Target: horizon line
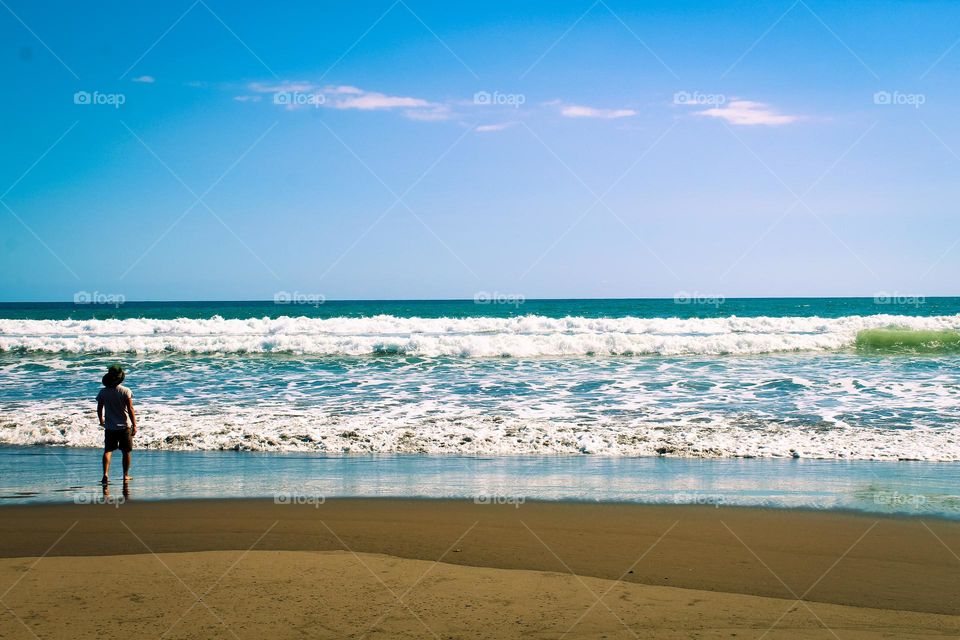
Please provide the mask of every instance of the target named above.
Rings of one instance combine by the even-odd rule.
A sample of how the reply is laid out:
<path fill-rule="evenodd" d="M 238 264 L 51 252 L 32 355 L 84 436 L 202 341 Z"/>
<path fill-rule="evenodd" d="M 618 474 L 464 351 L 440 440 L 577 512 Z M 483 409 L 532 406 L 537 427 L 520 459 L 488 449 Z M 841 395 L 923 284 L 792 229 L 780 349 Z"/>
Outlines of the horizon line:
<path fill-rule="evenodd" d="M 310 301 L 304 302 L 292 301 L 282 302 L 272 299 L 153 299 L 125 300 L 119 306 L 132 303 L 139 304 L 174 303 L 221 303 L 228 304 L 269 303 L 278 306 L 311 306 L 336 303 L 414 302 L 418 303 L 433 302 L 467 302 L 485 305 L 474 298 L 454 298 L 325 298 L 322 302 Z M 933 295 L 881 292 L 865 295 L 803 295 L 781 296 L 727 296 L 715 293 L 709 294 L 683 292 L 688 295 L 709 295 L 730 300 L 856 300 L 875 299 L 881 295 L 894 296 L 913 296 L 928 299 L 939 299 L 960 298 L 960 294 L 937 294 Z M 662 297 L 657 296 L 617 297 L 546 297 L 542 298 L 526 297 L 521 294 L 501 294 L 521 297 L 524 302 L 626 301 L 675 301 L 678 296 Z M 116 303 L 77 302 L 69 300 L 32 300 L 6 301 L 0 300 L 0 305 L 61 304 L 82 307 L 116 307 Z"/>

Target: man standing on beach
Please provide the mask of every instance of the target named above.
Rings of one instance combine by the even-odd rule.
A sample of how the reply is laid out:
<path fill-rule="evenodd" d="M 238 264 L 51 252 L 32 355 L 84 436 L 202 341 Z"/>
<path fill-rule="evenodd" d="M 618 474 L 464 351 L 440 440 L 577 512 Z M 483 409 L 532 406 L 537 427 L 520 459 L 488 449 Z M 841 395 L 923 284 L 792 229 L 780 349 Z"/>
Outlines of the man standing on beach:
<path fill-rule="evenodd" d="M 109 482 L 108 474 L 113 450 L 120 449 L 122 453 L 123 481 L 127 483 L 132 477 L 129 475 L 133 438 L 137 430 L 135 413 L 132 400 L 133 395 L 130 389 L 121 385 L 125 377 L 125 373 L 120 365 L 112 365 L 102 379 L 104 387 L 97 395 L 97 413 L 100 425 L 104 428 L 104 451 L 102 460 L 103 470 L 102 485 Z"/>

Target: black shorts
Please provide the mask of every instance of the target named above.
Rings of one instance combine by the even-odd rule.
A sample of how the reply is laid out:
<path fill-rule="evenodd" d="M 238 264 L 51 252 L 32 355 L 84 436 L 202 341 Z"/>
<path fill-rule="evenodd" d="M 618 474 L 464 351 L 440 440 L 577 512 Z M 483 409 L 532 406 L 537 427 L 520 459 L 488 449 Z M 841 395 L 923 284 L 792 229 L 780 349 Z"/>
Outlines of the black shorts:
<path fill-rule="evenodd" d="M 132 451 L 133 445 L 133 438 L 130 428 L 124 429 L 105 429 L 104 444 L 104 452 L 111 452 L 118 449 L 125 453 Z"/>

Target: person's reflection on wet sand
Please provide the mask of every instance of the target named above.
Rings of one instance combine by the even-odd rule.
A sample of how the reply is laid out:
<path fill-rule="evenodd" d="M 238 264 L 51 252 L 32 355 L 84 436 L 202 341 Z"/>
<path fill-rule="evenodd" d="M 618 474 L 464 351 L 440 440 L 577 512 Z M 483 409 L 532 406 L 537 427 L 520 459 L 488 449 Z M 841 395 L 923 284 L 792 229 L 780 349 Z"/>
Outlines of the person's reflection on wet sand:
<path fill-rule="evenodd" d="M 116 502 L 118 505 L 130 500 L 129 482 L 123 482 L 122 487 L 122 498 L 118 498 L 112 497 L 109 485 L 102 485 L 103 502 L 106 504 Z"/>

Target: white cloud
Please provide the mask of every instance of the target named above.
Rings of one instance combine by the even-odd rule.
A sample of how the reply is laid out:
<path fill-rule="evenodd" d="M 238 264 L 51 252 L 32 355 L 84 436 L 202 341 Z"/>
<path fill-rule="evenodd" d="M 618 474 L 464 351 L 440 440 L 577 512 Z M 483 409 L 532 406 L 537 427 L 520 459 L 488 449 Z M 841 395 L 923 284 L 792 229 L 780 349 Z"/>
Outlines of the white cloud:
<path fill-rule="evenodd" d="M 273 93 L 296 92 L 309 92 L 314 90 L 314 85 L 305 81 L 284 81 L 277 84 L 268 84 L 257 82 L 253 82 L 248 85 L 249 90 L 259 93 Z"/>
<path fill-rule="evenodd" d="M 327 91 L 330 93 L 341 94 L 348 94 L 352 95 L 363 94 L 364 91 L 356 87 L 348 85 L 341 85 L 339 86 L 327 87 Z"/>
<path fill-rule="evenodd" d="M 240 102 L 261 102 L 261 96 L 257 95 L 237 95 L 239 96 L 234 96 L 233 100 Z"/>
<path fill-rule="evenodd" d="M 777 112 L 767 104 L 759 102 L 737 99 L 733 99 L 724 105 L 696 112 L 697 115 L 722 119 L 733 125 L 748 126 L 756 125 L 777 126 L 792 123 L 801 120 L 803 116 L 783 114 Z"/>
<path fill-rule="evenodd" d="M 326 86 L 322 87 L 307 81 L 285 81 L 278 83 L 264 83 L 254 82 L 247 85 L 248 89 L 256 93 L 291 94 L 307 94 L 323 98 L 311 103 L 330 108 L 341 110 L 356 110 L 365 111 L 405 109 L 404 115 L 412 119 L 429 121 L 449 119 L 452 115 L 450 107 L 446 104 L 434 103 L 424 99 L 407 96 L 396 96 L 374 91 L 369 91 L 350 85 Z M 288 109 L 299 106 L 298 102 L 283 102 Z"/>
<path fill-rule="evenodd" d="M 374 110 L 383 109 L 429 107 L 435 106 L 428 101 L 417 98 L 401 96 L 392 96 L 376 92 L 362 92 L 358 93 L 337 93 L 331 103 L 332 108 L 343 109 Z"/>
<path fill-rule="evenodd" d="M 493 132 L 502 131 L 515 125 L 518 122 L 510 121 L 512 122 L 507 122 L 485 125 L 480 125 L 474 128 L 474 131 L 482 133 L 487 132 Z"/>
<path fill-rule="evenodd" d="M 561 114 L 566 117 L 573 118 L 586 118 L 615 119 L 636 116 L 638 112 L 632 109 L 611 109 L 597 108 L 579 105 L 566 105 L 561 107 Z"/>
<path fill-rule="evenodd" d="M 143 75 L 131 79 L 133 82 L 142 83 L 146 83 L 151 84 L 155 82 L 155 77 L 148 75 Z"/>

